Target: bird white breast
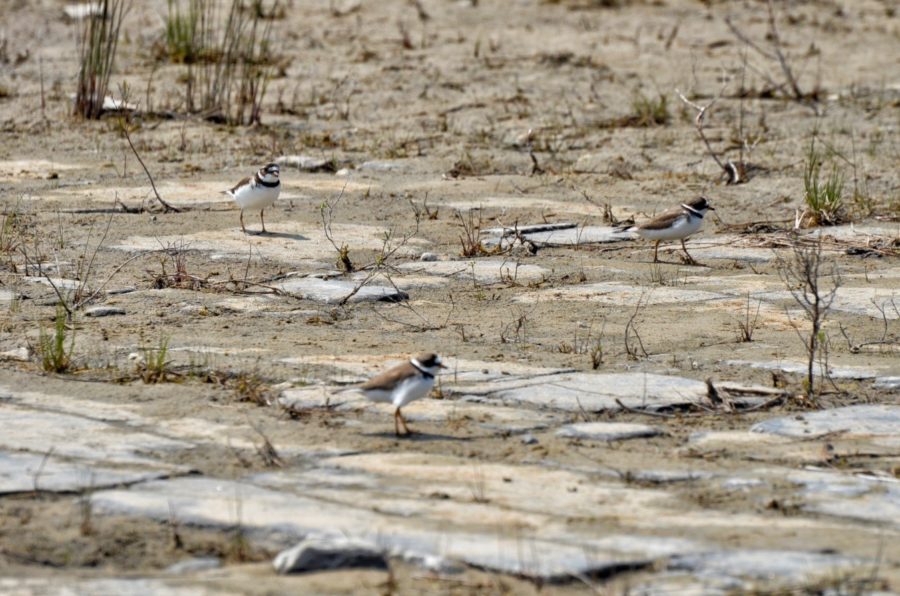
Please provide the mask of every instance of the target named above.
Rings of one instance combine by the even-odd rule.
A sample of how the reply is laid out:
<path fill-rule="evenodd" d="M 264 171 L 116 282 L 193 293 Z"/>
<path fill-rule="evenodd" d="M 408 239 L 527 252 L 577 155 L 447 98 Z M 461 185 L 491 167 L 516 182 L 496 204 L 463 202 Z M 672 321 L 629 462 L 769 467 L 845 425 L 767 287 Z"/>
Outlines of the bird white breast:
<path fill-rule="evenodd" d="M 702 226 L 703 222 L 703 218 L 687 214 L 684 214 L 676 219 L 670 227 L 662 229 L 634 229 L 634 231 L 643 238 L 651 240 L 671 240 L 682 239 L 698 231 Z"/>
<path fill-rule="evenodd" d="M 241 209 L 257 209 L 262 210 L 272 205 L 280 194 L 280 185 L 276 187 L 268 187 L 257 184 L 250 184 L 241 187 L 231 194 Z"/>
<path fill-rule="evenodd" d="M 434 377 L 428 378 L 417 374 L 415 377 L 411 377 L 397 384 L 392 390 L 374 389 L 363 390 L 363 392 L 368 399 L 378 402 L 390 402 L 396 407 L 401 407 L 415 400 L 422 398 L 430 392 L 434 384 Z"/>

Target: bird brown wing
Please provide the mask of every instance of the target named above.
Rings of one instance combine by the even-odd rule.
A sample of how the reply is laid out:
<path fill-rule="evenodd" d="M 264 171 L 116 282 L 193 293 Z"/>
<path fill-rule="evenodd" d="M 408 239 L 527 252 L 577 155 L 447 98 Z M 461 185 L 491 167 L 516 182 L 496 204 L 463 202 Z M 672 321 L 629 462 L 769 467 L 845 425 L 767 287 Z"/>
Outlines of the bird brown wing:
<path fill-rule="evenodd" d="M 404 379 L 412 375 L 419 374 L 419 372 L 411 363 L 406 362 L 377 375 L 364 383 L 357 388 L 365 390 L 378 389 L 391 390 Z"/>
<path fill-rule="evenodd" d="M 683 208 L 678 208 L 666 212 L 648 221 L 637 226 L 637 229 L 644 230 L 661 230 L 669 227 L 680 217 L 685 216 Z"/>
<path fill-rule="evenodd" d="M 241 180 L 233 187 L 229 190 L 230 193 L 234 193 L 240 187 L 249 184 L 251 177 L 246 177 Z"/>

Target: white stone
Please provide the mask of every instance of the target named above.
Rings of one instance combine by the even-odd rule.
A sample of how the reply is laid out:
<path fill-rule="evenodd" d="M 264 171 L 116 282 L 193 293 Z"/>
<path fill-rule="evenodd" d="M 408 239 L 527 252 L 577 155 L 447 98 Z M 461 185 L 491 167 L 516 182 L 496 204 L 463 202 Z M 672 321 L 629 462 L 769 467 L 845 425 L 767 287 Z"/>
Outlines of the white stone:
<path fill-rule="evenodd" d="M 26 362 L 31 359 L 31 349 L 27 346 L 22 346 L 11 350 L 0 352 L 0 360 Z"/>
<path fill-rule="evenodd" d="M 661 434 L 661 429 L 649 425 L 630 423 L 600 422 L 590 422 L 588 423 L 578 423 L 565 426 L 559 429 L 555 434 L 560 437 L 597 441 L 621 441 L 630 439 L 652 437 Z"/>

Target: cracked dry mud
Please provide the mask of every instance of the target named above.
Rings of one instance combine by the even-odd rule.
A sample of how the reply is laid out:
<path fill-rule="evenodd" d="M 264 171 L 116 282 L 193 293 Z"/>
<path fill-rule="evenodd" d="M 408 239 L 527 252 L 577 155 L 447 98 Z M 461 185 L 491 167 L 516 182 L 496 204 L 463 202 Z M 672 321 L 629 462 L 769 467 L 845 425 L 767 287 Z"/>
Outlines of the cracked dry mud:
<path fill-rule="evenodd" d="M 155 207 L 147 179 L 109 117 L 94 123 L 70 117 L 77 26 L 55 1 L 5 3 L 0 78 L 0 204 L 0 592 L 20 594 L 273 593 L 709 593 L 842 590 L 886 593 L 900 591 L 900 233 L 898 17 L 889 1 L 776 3 L 781 37 L 805 90 L 822 89 L 816 106 L 776 97 L 763 74 L 781 80 L 778 66 L 745 49 L 724 21 L 763 43 L 768 26 L 764 2 L 420 1 L 426 21 L 411 3 L 291 2 L 273 26 L 284 69 L 270 82 L 260 127 L 232 128 L 193 118 L 135 115 L 132 137 L 164 198 L 184 212 L 124 212 L 116 205 Z M 803 399 L 807 324 L 779 273 L 802 197 L 804 158 L 815 129 L 845 174 L 846 224 L 800 231 L 808 241 L 821 235 L 826 259 L 841 270 L 841 284 L 825 324 L 829 374 L 815 406 Z M 158 111 L 180 111 L 183 67 L 155 61 L 167 4 L 156 0 L 131 8 L 112 83 L 126 82 Z M 396 439 L 389 409 L 341 389 L 422 350 L 439 351 L 449 365 L 432 397 L 404 408 L 414 436 Z M 652 264 L 652 247 L 615 230 L 608 218 L 640 220 L 702 193 L 718 209 L 687 247 L 702 266 L 682 264 L 677 243 L 661 246 L 662 264 Z M 283 196 L 266 214 L 267 235 L 241 235 L 236 207 L 220 191 L 274 158 L 282 163 Z M 748 183 L 724 185 L 675 89 L 705 104 L 720 92 L 723 72 L 732 81 L 706 117 L 706 132 L 715 150 L 735 160 L 742 140 L 753 146 Z M 36 348 L 53 328 L 58 292 L 70 298 L 79 290 L 95 296 L 68 325 L 74 360 L 67 373 L 44 373 Z M 666 97 L 670 121 L 650 128 L 631 125 L 637 97 Z M 356 559 L 367 566 L 278 575 L 272 560 L 306 538 L 305 546 L 279 556 L 278 567 Z M 478 223 L 486 256 L 461 257 L 466 222 Z M 345 245 L 357 272 L 341 273 L 337 249 Z M 164 345 L 165 371 L 148 370 Z M 741 324 L 751 325 L 752 341 L 741 341 Z"/>

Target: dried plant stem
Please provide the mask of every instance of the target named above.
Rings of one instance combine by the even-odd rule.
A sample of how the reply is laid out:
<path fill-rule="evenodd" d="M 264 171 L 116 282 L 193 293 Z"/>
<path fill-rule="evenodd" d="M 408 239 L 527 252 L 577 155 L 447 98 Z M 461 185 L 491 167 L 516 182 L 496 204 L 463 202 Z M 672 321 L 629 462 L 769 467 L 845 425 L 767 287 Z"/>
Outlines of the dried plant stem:
<path fill-rule="evenodd" d="M 182 209 L 175 207 L 163 199 L 156 188 L 154 180 L 151 174 L 134 145 L 128 132 L 128 126 L 127 122 L 123 122 L 121 128 L 123 134 L 136 158 L 145 172 L 148 178 L 155 196 L 158 201 L 163 207 L 165 212 L 181 212 Z"/>
<path fill-rule="evenodd" d="M 99 14 L 92 14 L 86 18 L 78 40 L 80 64 L 74 111 L 76 115 L 89 119 L 97 119 L 102 114 L 121 28 L 124 17 L 130 7 L 130 0 L 101 0 Z"/>

